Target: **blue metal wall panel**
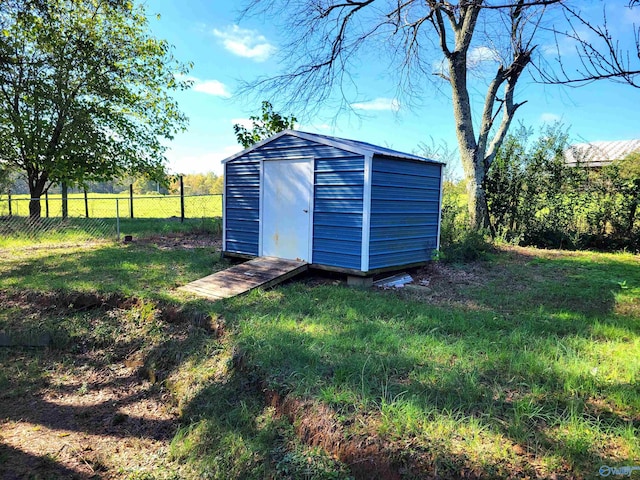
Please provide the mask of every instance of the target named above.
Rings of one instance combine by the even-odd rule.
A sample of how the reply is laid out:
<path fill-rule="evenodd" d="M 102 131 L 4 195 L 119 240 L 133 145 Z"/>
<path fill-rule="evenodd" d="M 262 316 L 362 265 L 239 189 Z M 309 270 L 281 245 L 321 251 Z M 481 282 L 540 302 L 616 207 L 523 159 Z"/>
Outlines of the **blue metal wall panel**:
<path fill-rule="evenodd" d="M 372 183 L 369 258 L 369 269 L 399 266 L 430 260 L 437 245 L 441 168 L 440 164 L 403 160 L 374 156 L 372 164 Z"/>
<path fill-rule="evenodd" d="M 432 236 L 435 227 L 437 231 L 437 223 L 418 224 L 410 225 L 412 224 L 407 224 L 400 226 L 387 226 L 375 228 L 371 230 L 370 239 L 373 240 L 384 240 L 389 238 L 393 238 L 394 235 L 404 238 L 409 238 L 413 239 Z"/>
<path fill-rule="evenodd" d="M 340 159 L 334 155 L 327 157 L 316 157 L 315 166 L 313 263 L 322 265 L 360 270 L 361 266 L 362 218 L 364 186 L 364 157 L 344 154 Z"/>
<path fill-rule="evenodd" d="M 395 214 L 387 213 L 383 215 L 378 214 L 372 217 L 371 226 L 371 235 L 374 235 L 385 227 L 391 227 L 395 228 L 407 225 L 422 225 L 426 224 L 437 227 L 438 218 L 439 214 L 435 208 L 433 212 L 410 214 L 405 213 Z"/>
<path fill-rule="evenodd" d="M 260 180 L 259 175 L 260 171 L 259 162 L 241 159 L 225 164 L 226 189 L 225 194 L 225 234 L 227 251 L 252 255 L 258 255 L 259 239 L 259 192 Z"/>
<path fill-rule="evenodd" d="M 355 269 L 359 270 L 361 265 L 361 247 L 364 171 L 364 158 L 338 148 L 320 144 L 293 136 L 285 135 L 225 164 L 226 186 L 226 251 L 257 255 L 259 244 L 259 211 L 260 160 L 314 157 L 314 175 L 313 262 L 320 265 Z"/>
<path fill-rule="evenodd" d="M 344 186 L 348 185 L 353 186 L 362 186 L 364 183 L 364 173 L 361 169 L 360 171 L 339 171 L 335 172 L 321 171 L 316 171 L 316 179 L 315 181 L 316 185 L 337 186 Z"/>

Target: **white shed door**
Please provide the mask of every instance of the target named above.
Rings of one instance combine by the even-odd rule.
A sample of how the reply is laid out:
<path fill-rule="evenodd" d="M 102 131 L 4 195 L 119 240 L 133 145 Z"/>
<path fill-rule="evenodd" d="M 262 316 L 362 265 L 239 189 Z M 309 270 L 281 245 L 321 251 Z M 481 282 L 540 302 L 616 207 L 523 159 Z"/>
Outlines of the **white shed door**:
<path fill-rule="evenodd" d="M 312 240 L 312 204 L 313 182 L 313 158 L 290 160 L 269 160 L 264 162 L 263 171 L 262 238 L 262 255 L 311 262 Z"/>

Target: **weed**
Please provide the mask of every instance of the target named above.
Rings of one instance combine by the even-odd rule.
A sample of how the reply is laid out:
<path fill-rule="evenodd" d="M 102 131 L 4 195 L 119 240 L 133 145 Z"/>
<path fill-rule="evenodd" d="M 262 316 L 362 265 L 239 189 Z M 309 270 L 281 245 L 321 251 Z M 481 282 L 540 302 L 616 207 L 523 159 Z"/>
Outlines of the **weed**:
<path fill-rule="evenodd" d="M 83 382 L 81 386 L 78 389 L 78 394 L 81 395 L 86 395 L 88 392 L 88 386 L 87 382 Z"/>

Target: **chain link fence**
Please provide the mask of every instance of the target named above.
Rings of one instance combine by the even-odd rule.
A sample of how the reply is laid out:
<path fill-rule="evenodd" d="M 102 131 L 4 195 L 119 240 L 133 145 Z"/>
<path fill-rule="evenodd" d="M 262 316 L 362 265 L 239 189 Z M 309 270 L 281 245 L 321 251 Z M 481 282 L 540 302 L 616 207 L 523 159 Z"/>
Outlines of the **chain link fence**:
<path fill-rule="evenodd" d="M 30 215 L 30 198 L 26 195 L 0 195 L 0 247 L 49 241 L 53 242 L 70 241 L 80 242 L 101 239 L 119 239 L 126 234 L 140 237 L 164 234 L 174 232 L 199 230 L 217 233 L 221 226 L 222 206 L 222 195 L 145 195 L 69 194 L 65 203 L 60 195 L 47 195 L 40 198 L 40 217 Z"/>

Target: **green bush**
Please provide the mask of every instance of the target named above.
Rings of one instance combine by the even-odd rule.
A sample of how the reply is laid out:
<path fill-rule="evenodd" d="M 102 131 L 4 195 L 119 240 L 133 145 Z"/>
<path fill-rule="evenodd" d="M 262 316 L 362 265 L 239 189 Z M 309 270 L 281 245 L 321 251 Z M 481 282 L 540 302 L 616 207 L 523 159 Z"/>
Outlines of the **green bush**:
<path fill-rule="evenodd" d="M 440 241 L 442 246 L 447 246 L 456 242 L 468 228 L 469 220 L 468 210 L 466 204 L 466 194 L 463 182 L 454 183 L 452 182 L 444 182 L 443 189 L 441 219 Z"/>
<path fill-rule="evenodd" d="M 638 215 L 640 200 L 640 156 L 635 154 L 598 170 L 579 166 L 567 166 L 564 157 L 568 135 L 558 123 L 544 128 L 538 138 L 532 139 L 532 130 L 522 127 L 507 138 L 498 153 L 484 182 L 493 229 L 496 237 L 508 243 L 550 248 L 618 250 L 625 249 L 637 251 L 640 243 L 640 219 Z"/>
<path fill-rule="evenodd" d="M 471 230 L 469 224 L 469 215 L 466 201 L 467 197 L 463 182 L 445 182 L 443 190 L 440 245 L 439 259 L 449 263 L 464 263 L 478 260 L 484 258 L 487 252 L 491 251 L 493 247 L 487 240 L 490 236 L 488 232 Z"/>
<path fill-rule="evenodd" d="M 468 228 L 458 231 L 456 238 L 452 241 L 446 244 L 442 244 L 440 260 L 449 263 L 466 263 L 485 259 L 487 254 L 493 250 L 493 246 L 488 240 L 489 236 L 488 232 L 472 230 Z"/>

